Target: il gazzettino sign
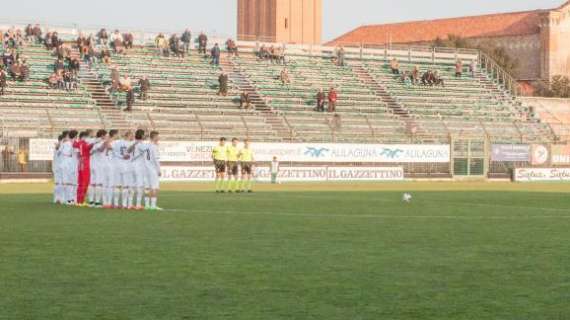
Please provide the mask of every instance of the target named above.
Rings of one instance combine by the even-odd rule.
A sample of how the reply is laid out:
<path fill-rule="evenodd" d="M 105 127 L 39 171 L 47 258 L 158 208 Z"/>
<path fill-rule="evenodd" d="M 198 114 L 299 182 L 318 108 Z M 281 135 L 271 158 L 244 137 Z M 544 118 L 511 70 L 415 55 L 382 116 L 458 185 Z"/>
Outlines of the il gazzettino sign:
<path fill-rule="evenodd" d="M 277 180 L 285 182 L 338 181 L 400 181 L 404 180 L 404 172 L 402 167 L 324 167 L 280 167 Z M 215 172 L 213 167 L 187 167 L 167 166 L 161 168 L 161 181 L 170 182 L 189 182 L 212 181 L 215 177 Z M 271 179 L 271 171 L 269 167 L 256 167 L 254 174 L 254 180 L 261 182 L 269 182 Z"/>
<path fill-rule="evenodd" d="M 514 180 L 518 182 L 555 182 L 557 181 L 570 182 L 570 168 L 516 168 L 515 173 Z"/>

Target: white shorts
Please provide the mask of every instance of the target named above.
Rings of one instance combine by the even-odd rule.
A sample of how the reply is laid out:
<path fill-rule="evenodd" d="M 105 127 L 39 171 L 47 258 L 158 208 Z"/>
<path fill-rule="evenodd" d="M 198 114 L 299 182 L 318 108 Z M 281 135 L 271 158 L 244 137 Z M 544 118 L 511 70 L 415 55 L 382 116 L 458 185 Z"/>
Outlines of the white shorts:
<path fill-rule="evenodd" d="M 71 185 L 76 184 L 78 183 L 77 172 L 77 168 L 74 168 L 74 164 L 70 162 L 67 162 L 62 165 L 61 171 L 62 183 L 64 184 Z"/>
<path fill-rule="evenodd" d="M 101 167 L 101 168 L 103 172 L 103 181 L 102 185 L 105 187 L 116 187 L 116 183 L 115 178 L 116 177 L 115 170 L 112 165 L 105 165 Z"/>
<path fill-rule="evenodd" d="M 134 187 L 135 185 L 135 181 L 134 172 L 132 171 L 125 171 L 119 174 L 120 177 L 119 184 L 119 185 L 125 187 Z"/>
<path fill-rule="evenodd" d="M 91 169 L 91 180 L 90 178 L 91 185 L 103 185 L 105 181 L 105 176 L 104 171 L 101 165 L 97 164 L 91 164 L 95 166 Z"/>
<path fill-rule="evenodd" d="M 55 185 L 56 184 L 62 184 L 63 182 L 63 174 L 61 168 L 56 168 L 53 173 L 53 177 Z"/>
<path fill-rule="evenodd" d="M 159 188 L 159 177 L 158 173 L 154 170 L 146 170 L 146 174 L 145 187 L 154 190 L 158 190 Z"/>
<path fill-rule="evenodd" d="M 144 188 L 146 185 L 146 170 L 145 168 L 135 167 L 134 176 L 134 186 L 138 188 Z"/>

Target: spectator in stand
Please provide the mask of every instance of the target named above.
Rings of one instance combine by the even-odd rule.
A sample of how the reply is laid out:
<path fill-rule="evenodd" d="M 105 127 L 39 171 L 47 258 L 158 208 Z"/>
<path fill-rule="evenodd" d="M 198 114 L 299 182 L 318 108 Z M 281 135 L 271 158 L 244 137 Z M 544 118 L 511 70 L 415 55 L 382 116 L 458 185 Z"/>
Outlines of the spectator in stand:
<path fill-rule="evenodd" d="M 220 62 L 220 48 L 218 44 L 217 42 L 211 50 L 212 64 L 218 66 Z"/>
<path fill-rule="evenodd" d="M 148 99 L 148 95 L 150 90 L 150 82 L 147 76 L 145 75 L 139 80 L 140 94 L 140 99 L 144 101 L 145 101 Z"/>
<path fill-rule="evenodd" d="M 169 43 L 170 49 L 176 57 L 180 57 L 183 58 L 184 56 L 184 52 L 180 44 L 180 40 L 176 34 L 172 34 L 169 40 Z"/>
<path fill-rule="evenodd" d="M 288 85 L 291 83 L 288 69 L 287 68 L 283 68 L 280 74 L 280 79 L 282 83 L 282 85 Z"/>
<path fill-rule="evenodd" d="M 9 69 L 14 62 L 15 61 L 15 57 L 14 54 L 12 50 L 5 51 L 2 57 L 2 63 L 7 70 L 9 70 Z"/>
<path fill-rule="evenodd" d="M 431 80 L 431 74 L 430 76 L 431 70 L 428 70 L 422 74 L 421 81 L 422 85 L 426 86 L 429 85 L 431 86 L 432 85 Z"/>
<path fill-rule="evenodd" d="M 240 98 L 240 109 L 244 109 L 249 110 L 251 107 L 251 99 L 249 93 L 244 91 L 241 95 Z"/>
<path fill-rule="evenodd" d="M 419 80 L 419 75 L 420 71 L 419 66 L 414 66 L 414 70 L 413 68 L 410 79 L 412 83 L 412 85 L 417 85 Z"/>
<path fill-rule="evenodd" d="M 405 72 L 401 73 L 401 77 L 400 78 L 401 80 L 408 88 L 411 87 L 412 84 L 411 75 L 408 71 L 403 71 Z"/>
<path fill-rule="evenodd" d="M 201 54 L 206 55 L 206 51 L 207 47 L 208 38 L 203 32 L 199 35 L 198 39 L 199 49 L 199 54 Z"/>
<path fill-rule="evenodd" d="M 3 68 L 0 65 L 0 96 L 4 95 L 5 93 L 5 89 L 7 86 L 7 76 Z"/>
<path fill-rule="evenodd" d="M 474 76 L 475 78 L 475 75 L 477 71 L 477 62 L 474 60 L 472 60 L 469 66 L 469 70 L 473 78 Z"/>
<path fill-rule="evenodd" d="M 437 85 L 442 85 L 440 86 L 445 87 L 444 80 L 440 75 L 438 70 L 435 70 L 433 74 L 434 83 L 437 87 Z"/>
<path fill-rule="evenodd" d="M 129 32 L 130 33 L 127 33 L 123 34 L 123 44 L 125 49 L 131 49 L 133 48 L 134 38 L 133 34 Z"/>
<path fill-rule="evenodd" d="M 333 87 L 331 87 L 328 94 L 328 112 L 336 112 L 336 104 L 338 99 L 338 95 L 336 91 Z"/>
<path fill-rule="evenodd" d="M 54 72 L 58 72 L 59 70 L 63 70 L 65 69 L 65 65 L 63 59 L 64 58 L 59 58 L 54 64 Z"/>
<path fill-rule="evenodd" d="M 285 52 L 286 49 L 284 45 L 283 47 L 279 48 L 278 49 L 276 54 L 277 56 L 277 61 L 279 64 L 286 65 L 286 61 Z"/>
<path fill-rule="evenodd" d="M 99 44 L 102 45 L 107 45 L 108 43 L 108 39 L 109 37 L 107 32 L 105 28 L 102 28 L 97 34 L 97 39 Z"/>
<path fill-rule="evenodd" d="M 455 77 L 457 78 L 461 78 L 463 70 L 463 65 L 462 61 L 458 59 L 455 66 Z"/>
<path fill-rule="evenodd" d="M 226 42 L 226 47 L 228 54 L 228 56 L 238 56 L 238 48 L 234 40 L 230 39 L 229 38 Z"/>
<path fill-rule="evenodd" d="M 335 131 L 337 131 L 341 129 L 342 125 L 342 123 L 340 115 L 337 113 L 335 113 L 331 120 L 329 124 L 331 128 Z"/>
<path fill-rule="evenodd" d="M 44 43 L 46 47 L 47 50 L 51 50 L 53 47 L 53 45 L 51 41 L 52 39 L 52 34 L 51 32 L 47 32 L 44 39 Z"/>
<path fill-rule="evenodd" d="M 155 44 L 158 50 L 159 54 L 160 55 L 165 57 L 168 56 L 168 43 L 165 37 L 162 33 L 158 33 L 160 34 L 155 38 Z"/>
<path fill-rule="evenodd" d="M 40 24 L 36 24 L 33 28 L 32 33 L 34 37 L 34 39 L 37 43 L 41 43 L 42 41 L 42 31 L 40 26 L 38 25 Z"/>
<path fill-rule="evenodd" d="M 268 58 L 269 54 L 267 49 L 264 44 L 262 44 L 258 51 L 257 55 L 260 60 L 264 60 Z"/>
<path fill-rule="evenodd" d="M 218 79 L 219 83 L 219 90 L 218 95 L 227 96 L 228 90 L 228 83 L 229 79 L 227 74 L 226 73 L 222 73 L 219 77 Z"/>
<path fill-rule="evenodd" d="M 111 54 L 109 48 L 105 46 L 100 52 L 101 60 L 104 64 L 109 64 L 110 62 Z"/>
<path fill-rule="evenodd" d="M 79 59 L 76 57 L 74 57 L 71 61 L 69 68 L 74 75 L 78 75 L 80 70 L 81 65 Z"/>
<path fill-rule="evenodd" d="M 110 92 L 112 93 L 118 91 L 120 88 L 120 76 L 119 71 L 117 66 L 112 66 L 111 69 L 110 77 L 111 79 L 111 85 Z"/>
<path fill-rule="evenodd" d="M 401 74 L 400 73 L 400 68 L 399 61 L 395 58 L 393 58 L 390 63 L 391 72 L 395 75 Z"/>
<path fill-rule="evenodd" d="M 69 71 L 64 71 L 63 76 L 63 82 L 65 90 L 69 91 L 72 89 L 71 80 L 71 72 Z"/>
<path fill-rule="evenodd" d="M 343 47 L 340 47 L 337 52 L 337 65 L 340 66 L 345 66 L 345 51 Z"/>
<path fill-rule="evenodd" d="M 127 106 L 126 111 L 130 112 L 131 111 L 135 101 L 135 97 L 133 88 L 132 87 L 127 90 L 126 101 Z"/>
<path fill-rule="evenodd" d="M 185 54 L 189 54 L 191 41 L 192 38 L 190 29 L 186 29 L 183 34 L 182 33 L 181 40 L 183 45 L 183 49 L 185 53 Z"/>
<path fill-rule="evenodd" d="M 124 52 L 124 48 L 123 44 L 124 40 L 122 34 L 117 30 L 116 29 L 112 35 L 111 34 L 110 41 L 110 45 L 114 52 L 118 54 L 123 54 Z"/>
<path fill-rule="evenodd" d="M 320 88 L 316 96 L 317 105 L 316 106 L 316 111 L 320 112 L 324 112 L 325 101 L 326 97 L 324 92 L 322 88 Z"/>
<path fill-rule="evenodd" d="M 275 49 L 274 45 L 270 45 L 272 46 L 267 50 L 267 56 L 269 60 L 270 60 L 272 64 L 275 63 Z"/>
<path fill-rule="evenodd" d="M 31 24 L 28 24 L 25 28 L 25 38 L 28 42 L 32 40 L 33 32 L 33 28 Z"/>
<path fill-rule="evenodd" d="M 63 43 L 59 38 L 58 34 L 57 32 L 53 32 L 51 35 L 51 41 L 52 47 L 58 47 L 62 45 Z"/>
<path fill-rule="evenodd" d="M 64 89 L 62 71 L 58 71 L 51 74 L 48 79 L 48 84 L 51 89 Z"/>

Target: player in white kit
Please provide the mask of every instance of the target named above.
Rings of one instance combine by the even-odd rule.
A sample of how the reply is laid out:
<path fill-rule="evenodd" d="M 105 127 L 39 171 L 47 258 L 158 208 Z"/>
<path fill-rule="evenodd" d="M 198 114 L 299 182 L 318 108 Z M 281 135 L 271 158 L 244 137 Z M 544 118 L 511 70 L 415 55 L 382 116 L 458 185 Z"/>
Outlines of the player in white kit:
<path fill-rule="evenodd" d="M 103 208 L 113 208 L 113 200 L 115 193 L 115 188 L 117 187 L 116 178 L 118 170 L 116 163 L 116 155 L 113 149 L 113 143 L 117 140 L 118 136 L 118 130 L 109 130 L 109 136 L 105 144 L 105 148 L 104 153 L 105 155 L 103 165 L 102 167 L 105 173 L 104 180 L 104 184 L 105 194 L 103 204 Z"/>
<path fill-rule="evenodd" d="M 161 175 L 160 168 L 160 159 L 158 147 L 159 139 L 159 133 L 156 131 L 152 131 L 150 134 L 150 144 L 149 142 L 146 151 L 148 152 L 144 158 L 146 177 L 146 187 L 149 191 L 150 203 L 150 210 L 163 210 L 157 206 L 157 200 L 159 189 L 159 179 Z"/>
<path fill-rule="evenodd" d="M 57 204 L 61 204 L 65 202 L 64 197 L 63 173 L 61 165 L 62 162 L 61 159 L 60 149 L 63 139 L 67 134 L 67 132 L 63 132 L 58 138 L 58 141 L 54 148 L 53 158 L 52 163 L 52 170 L 54 182 L 54 193 L 53 202 Z"/>
<path fill-rule="evenodd" d="M 142 200 L 145 195 L 146 176 L 145 171 L 146 167 L 145 166 L 144 158 L 147 153 L 148 143 L 145 142 L 145 130 L 140 129 L 135 132 L 135 141 L 133 145 L 129 148 L 129 152 L 131 155 L 131 160 L 134 172 L 136 195 L 135 210 L 143 210 L 144 208 L 142 205 Z"/>
<path fill-rule="evenodd" d="M 122 139 L 115 140 L 111 145 L 114 157 L 115 183 L 113 206 L 116 208 L 122 208 L 127 209 L 129 201 L 129 188 L 133 183 L 131 166 L 130 165 L 130 156 L 128 151 L 133 142 L 132 132 L 126 131 Z"/>
<path fill-rule="evenodd" d="M 75 203 L 74 184 L 76 187 L 77 181 L 75 173 L 77 170 L 77 164 L 74 158 L 73 140 L 78 132 L 75 131 L 71 131 L 64 137 L 61 144 L 59 149 L 61 162 L 60 167 L 62 171 L 62 180 L 64 188 L 63 195 L 63 203 L 70 205 Z"/>
<path fill-rule="evenodd" d="M 89 199 L 89 205 L 92 207 L 103 207 L 103 201 L 105 178 L 106 175 L 105 170 L 107 169 L 106 164 L 106 144 L 108 137 L 106 130 L 99 130 L 96 135 L 95 142 L 91 151 L 91 164 L 90 191 L 89 197 L 94 197 Z"/>
<path fill-rule="evenodd" d="M 95 195 L 96 189 L 93 177 L 95 176 L 94 163 L 92 157 L 90 157 L 90 175 L 89 186 L 87 190 L 88 202 L 89 206 L 94 206 L 95 202 Z M 89 129 L 85 131 L 87 135 L 87 136 L 84 140 L 90 145 L 95 145 L 99 140 L 96 136 L 96 132 L 93 130 Z M 92 151 L 90 155 L 93 155 Z"/>

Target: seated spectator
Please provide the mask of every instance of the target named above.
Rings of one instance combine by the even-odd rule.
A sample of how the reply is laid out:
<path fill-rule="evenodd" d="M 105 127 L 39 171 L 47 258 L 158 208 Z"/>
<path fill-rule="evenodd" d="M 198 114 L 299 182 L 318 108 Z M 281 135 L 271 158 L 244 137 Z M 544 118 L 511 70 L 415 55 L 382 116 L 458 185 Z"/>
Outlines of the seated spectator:
<path fill-rule="evenodd" d="M 324 112 L 325 101 L 326 97 L 324 92 L 322 88 L 320 88 L 316 96 L 317 105 L 316 106 L 316 111 L 319 112 Z"/>
<path fill-rule="evenodd" d="M 395 58 L 393 58 L 390 63 L 390 67 L 393 74 L 397 75 L 400 74 L 400 66 L 398 60 Z"/>
<path fill-rule="evenodd" d="M 6 73 L 2 67 L 0 67 L 0 96 L 4 95 L 5 93 L 5 89 L 7 86 L 7 77 Z"/>
<path fill-rule="evenodd" d="M 113 92 L 119 91 L 120 87 L 120 80 L 121 82 L 119 71 L 117 66 L 113 66 L 109 69 L 111 70 L 110 76 L 111 80 L 111 86 L 110 90 L 111 94 Z"/>
<path fill-rule="evenodd" d="M 31 41 L 32 39 L 33 28 L 31 24 L 28 24 L 25 28 L 25 37 L 26 41 Z"/>
<path fill-rule="evenodd" d="M 345 51 L 343 47 L 340 47 L 337 51 L 337 66 L 344 66 L 345 64 Z"/>
<path fill-rule="evenodd" d="M 250 96 L 248 92 L 243 92 L 240 97 L 240 109 L 244 109 L 249 110 L 251 107 L 251 100 Z"/>
<path fill-rule="evenodd" d="M 280 79 L 282 83 L 282 85 L 287 85 L 291 83 L 288 69 L 287 68 L 283 68 L 280 74 Z"/>
<path fill-rule="evenodd" d="M 206 51 L 207 47 L 208 38 L 203 32 L 199 35 L 198 39 L 199 49 L 199 54 L 201 54 L 206 55 Z"/>
<path fill-rule="evenodd" d="M 275 49 L 274 45 L 271 45 L 269 49 L 267 51 L 267 57 L 271 62 L 272 64 L 275 63 Z"/>
<path fill-rule="evenodd" d="M 211 50 L 211 54 L 212 60 L 211 64 L 218 66 L 220 62 L 220 54 L 221 52 L 218 44 L 217 42 Z"/>
<path fill-rule="evenodd" d="M 14 53 L 10 50 L 4 52 L 2 58 L 2 63 L 6 69 L 7 67 L 8 71 L 9 69 L 13 63 L 14 63 L 15 59 Z"/>
<path fill-rule="evenodd" d="M 183 44 L 183 49 L 186 54 L 189 54 L 190 47 L 191 41 L 192 38 L 190 29 L 186 29 L 182 35 L 181 38 L 181 40 Z"/>
<path fill-rule="evenodd" d="M 258 51 L 257 55 L 260 60 L 264 60 L 267 59 L 269 54 L 267 49 L 264 44 L 262 44 Z"/>
<path fill-rule="evenodd" d="M 147 76 L 145 75 L 139 80 L 140 94 L 140 98 L 144 101 L 148 99 L 148 94 L 150 90 L 150 82 Z"/>
<path fill-rule="evenodd" d="M 228 83 L 229 79 L 227 74 L 226 73 L 222 73 L 219 77 L 218 79 L 219 83 L 219 90 L 218 95 L 227 96 L 228 90 Z"/>
<path fill-rule="evenodd" d="M 51 89 L 61 89 L 63 90 L 65 88 L 63 80 L 63 71 L 61 70 L 51 74 L 48 79 L 48 84 Z"/>
<path fill-rule="evenodd" d="M 107 45 L 108 43 L 108 39 L 109 37 L 107 32 L 105 28 L 102 28 L 97 34 L 97 39 L 99 44 L 102 45 Z"/>
<path fill-rule="evenodd" d="M 421 81 L 422 85 L 426 86 L 429 85 L 431 86 L 433 83 L 431 81 L 431 70 L 425 71 L 421 78 Z"/>
<path fill-rule="evenodd" d="M 286 65 L 286 57 L 285 52 L 286 48 L 284 46 L 282 47 L 277 49 L 276 55 L 277 57 L 277 63 L 279 64 Z"/>
<path fill-rule="evenodd" d="M 121 50 L 123 46 L 123 37 L 120 33 L 119 30 L 115 30 L 111 35 L 109 39 L 110 40 L 110 44 L 111 50 L 112 48 L 115 53 L 120 53 L 119 50 Z"/>
<path fill-rule="evenodd" d="M 463 69 L 463 64 L 461 60 L 457 60 L 455 67 L 455 77 L 457 78 L 461 78 Z"/>
<path fill-rule="evenodd" d="M 226 49 L 228 53 L 228 56 L 238 56 L 238 48 L 234 40 L 230 39 L 229 38 L 226 42 Z"/>
<path fill-rule="evenodd" d="M 42 30 L 38 23 L 36 24 L 33 29 L 32 32 L 34 39 L 37 43 L 41 43 L 42 41 Z"/>
<path fill-rule="evenodd" d="M 127 92 L 131 90 L 132 90 L 132 82 L 129 76 L 127 75 L 125 75 L 125 77 L 120 79 L 119 82 L 120 87 L 120 91 Z"/>
<path fill-rule="evenodd" d="M 127 33 L 123 34 L 123 44 L 126 50 L 127 49 L 131 49 L 133 48 L 134 38 L 133 34 L 129 32 L 130 33 Z"/>
<path fill-rule="evenodd" d="M 59 58 L 54 64 L 54 71 L 56 72 L 60 70 L 64 70 L 65 68 L 65 64 L 63 60 L 63 58 Z"/>
<path fill-rule="evenodd" d="M 180 40 L 176 34 L 172 34 L 172 35 L 169 40 L 169 43 L 170 49 L 176 57 L 179 57 L 183 58 L 184 56 L 184 52 L 180 43 Z"/>
<path fill-rule="evenodd" d="M 336 112 L 336 104 L 338 99 L 338 95 L 336 91 L 333 87 L 331 87 L 328 94 L 328 112 Z"/>
<path fill-rule="evenodd" d="M 100 55 L 100 60 L 105 64 L 109 64 L 110 62 L 111 55 L 110 50 L 106 47 L 105 47 L 101 50 Z"/>
<path fill-rule="evenodd" d="M 437 69 L 433 74 L 433 82 L 435 86 L 442 85 L 440 86 L 445 87 L 444 80 L 439 74 L 439 72 Z"/>
<path fill-rule="evenodd" d="M 69 71 L 65 71 L 63 74 L 63 79 L 64 89 L 68 91 L 69 91 L 73 88 L 72 87 L 71 81 L 72 83 L 71 74 L 73 74 Z"/>

